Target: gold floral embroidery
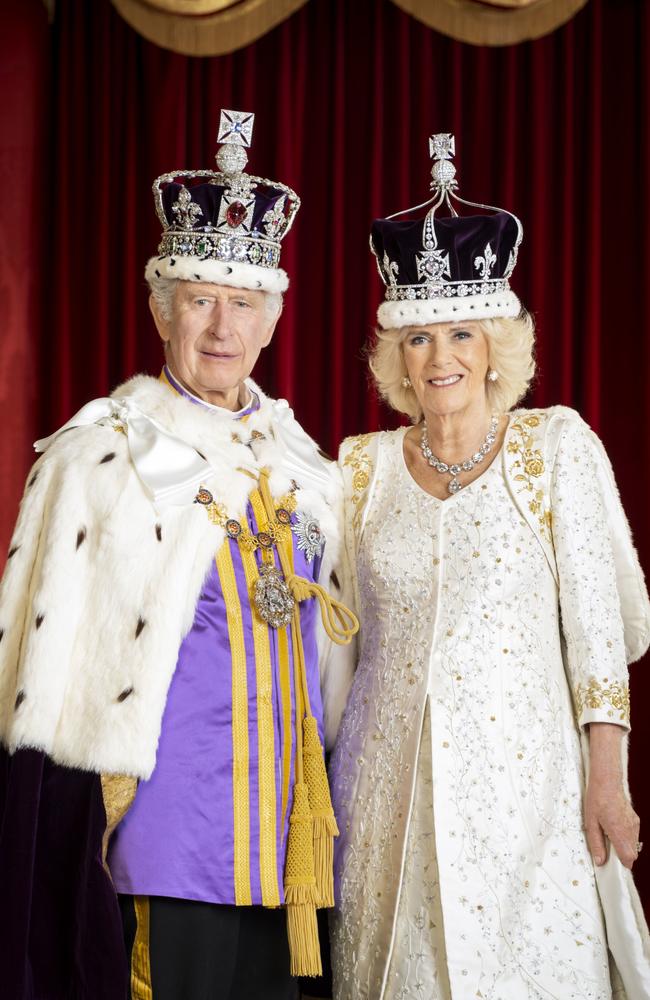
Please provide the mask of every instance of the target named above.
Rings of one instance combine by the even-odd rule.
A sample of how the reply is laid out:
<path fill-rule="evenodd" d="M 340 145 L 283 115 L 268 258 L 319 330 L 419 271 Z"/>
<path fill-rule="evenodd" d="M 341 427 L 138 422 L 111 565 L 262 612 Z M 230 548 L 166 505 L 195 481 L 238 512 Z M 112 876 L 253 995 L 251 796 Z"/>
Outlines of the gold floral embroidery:
<path fill-rule="evenodd" d="M 613 716 L 616 712 L 619 713 L 619 721 L 629 723 L 630 709 L 629 688 L 627 683 L 604 678 L 602 683 L 595 677 L 591 675 L 585 684 L 581 683 L 577 685 L 574 694 L 578 719 L 586 709 L 594 709 L 609 708 L 608 715 Z"/>
<path fill-rule="evenodd" d="M 101 774 L 101 788 L 106 817 L 106 825 L 102 843 L 102 856 L 105 866 L 109 840 L 112 834 L 131 806 L 134 800 L 138 784 L 138 779 L 127 775 L 115 774 Z"/>
<path fill-rule="evenodd" d="M 545 472 L 545 465 L 543 455 L 540 449 L 535 447 L 537 443 L 533 432 L 547 416 L 533 413 L 519 418 L 512 423 L 510 430 L 511 437 L 506 448 L 507 453 L 518 456 L 512 466 L 512 470 L 518 470 L 514 476 L 515 481 L 523 483 L 522 490 L 528 490 L 532 495 L 528 505 L 530 510 L 538 519 L 542 535 L 547 541 L 551 541 L 552 514 L 543 490 L 535 480 L 539 480 Z"/>
<path fill-rule="evenodd" d="M 353 518 L 354 527 L 357 529 L 360 515 L 360 503 L 362 499 L 363 493 L 369 484 L 372 465 L 370 458 L 365 449 L 373 435 L 369 432 L 350 439 L 354 444 L 344 460 L 343 465 L 351 467 L 353 471 L 352 480 L 353 493 L 351 499 L 356 508 Z"/>

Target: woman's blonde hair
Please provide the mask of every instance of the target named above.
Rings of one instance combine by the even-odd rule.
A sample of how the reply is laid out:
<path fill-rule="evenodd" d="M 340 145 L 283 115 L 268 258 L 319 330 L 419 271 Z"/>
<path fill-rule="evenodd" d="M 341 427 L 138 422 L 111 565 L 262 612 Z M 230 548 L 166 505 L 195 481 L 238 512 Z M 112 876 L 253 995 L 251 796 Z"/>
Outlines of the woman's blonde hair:
<path fill-rule="evenodd" d="M 529 313 L 524 311 L 516 318 L 495 318 L 476 321 L 488 341 L 488 365 L 499 373 L 496 381 L 486 380 L 486 395 L 492 412 L 508 412 L 525 394 L 535 373 L 534 346 L 535 323 Z M 392 408 L 409 416 L 415 424 L 422 419 L 423 413 L 413 388 L 403 386 L 402 380 L 407 374 L 402 347 L 407 335 L 413 331 L 413 327 L 376 330 L 376 341 L 369 354 L 369 365 L 379 392 Z"/>

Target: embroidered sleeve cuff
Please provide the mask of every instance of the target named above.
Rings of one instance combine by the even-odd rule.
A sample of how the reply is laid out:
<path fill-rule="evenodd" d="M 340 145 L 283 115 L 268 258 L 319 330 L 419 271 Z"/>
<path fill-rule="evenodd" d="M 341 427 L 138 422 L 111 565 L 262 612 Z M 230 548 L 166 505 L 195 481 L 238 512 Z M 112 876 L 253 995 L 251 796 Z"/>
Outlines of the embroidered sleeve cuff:
<path fill-rule="evenodd" d="M 578 684 L 574 692 L 577 719 L 580 726 L 586 725 L 592 722 L 604 722 L 616 724 L 629 728 L 630 724 L 630 711 L 629 688 L 627 683 L 605 677 L 599 679 L 592 675 L 583 683 Z"/>

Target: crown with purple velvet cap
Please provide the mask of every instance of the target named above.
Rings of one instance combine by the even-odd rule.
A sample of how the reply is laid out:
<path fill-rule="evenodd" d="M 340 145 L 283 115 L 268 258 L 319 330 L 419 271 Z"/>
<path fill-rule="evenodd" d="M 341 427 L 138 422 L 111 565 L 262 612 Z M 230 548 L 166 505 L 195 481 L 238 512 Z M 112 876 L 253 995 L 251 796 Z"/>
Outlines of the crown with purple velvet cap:
<path fill-rule="evenodd" d="M 437 134 L 430 138 L 430 154 L 434 161 L 431 173 L 433 195 L 427 202 L 384 219 L 375 220 L 371 230 L 370 247 L 376 258 L 380 275 L 386 286 L 385 300 L 377 311 L 378 322 L 384 329 L 444 322 L 518 316 L 521 305 L 508 280 L 514 269 L 524 231 L 519 219 L 511 213 L 494 207 L 466 201 L 457 194 L 456 170 L 452 160 L 456 148 L 452 134 Z M 457 203 L 489 214 L 474 213 L 460 217 L 451 199 Z M 425 218 L 402 219 L 427 207 Z M 441 218 L 436 214 L 441 207 L 446 207 L 451 215 Z"/>
<path fill-rule="evenodd" d="M 291 227 L 301 201 L 292 189 L 283 184 L 245 173 L 247 158 L 246 148 L 251 145 L 254 114 L 222 109 L 217 140 L 220 145 L 216 158 L 218 170 L 178 170 L 159 176 L 153 185 L 156 212 L 164 228 L 157 256 L 148 261 L 145 273 L 147 280 L 164 277 L 207 282 L 276 293 L 285 291 L 289 283 L 287 273 L 279 267 L 282 241 Z"/>

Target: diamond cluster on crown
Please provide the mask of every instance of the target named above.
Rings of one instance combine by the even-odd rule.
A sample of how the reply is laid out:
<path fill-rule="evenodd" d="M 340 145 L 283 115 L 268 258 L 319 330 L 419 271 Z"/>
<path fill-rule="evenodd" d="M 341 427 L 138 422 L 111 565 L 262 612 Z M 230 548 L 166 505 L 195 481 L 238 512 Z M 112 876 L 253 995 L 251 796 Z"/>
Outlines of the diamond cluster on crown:
<path fill-rule="evenodd" d="M 510 283 L 504 279 L 492 279 L 487 281 L 477 282 L 446 282 L 438 284 L 387 286 L 385 296 L 386 301 L 393 301 L 461 297 L 473 295 L 487 295 L 505 292 L 510 290 Z"/>
<path fill-rule="evenodd" d="M 192 231 L 185 232 L 170 232 L 163 234 L 158 250 L 159 256 L 195 256 L 205 260 L 214 259 L 225 262 L 231 261 L 252 263 L 262 267 L 275 268 L 279 266 L 281 249 L 278 243 L 256 236 L 245 237 Z"/>

